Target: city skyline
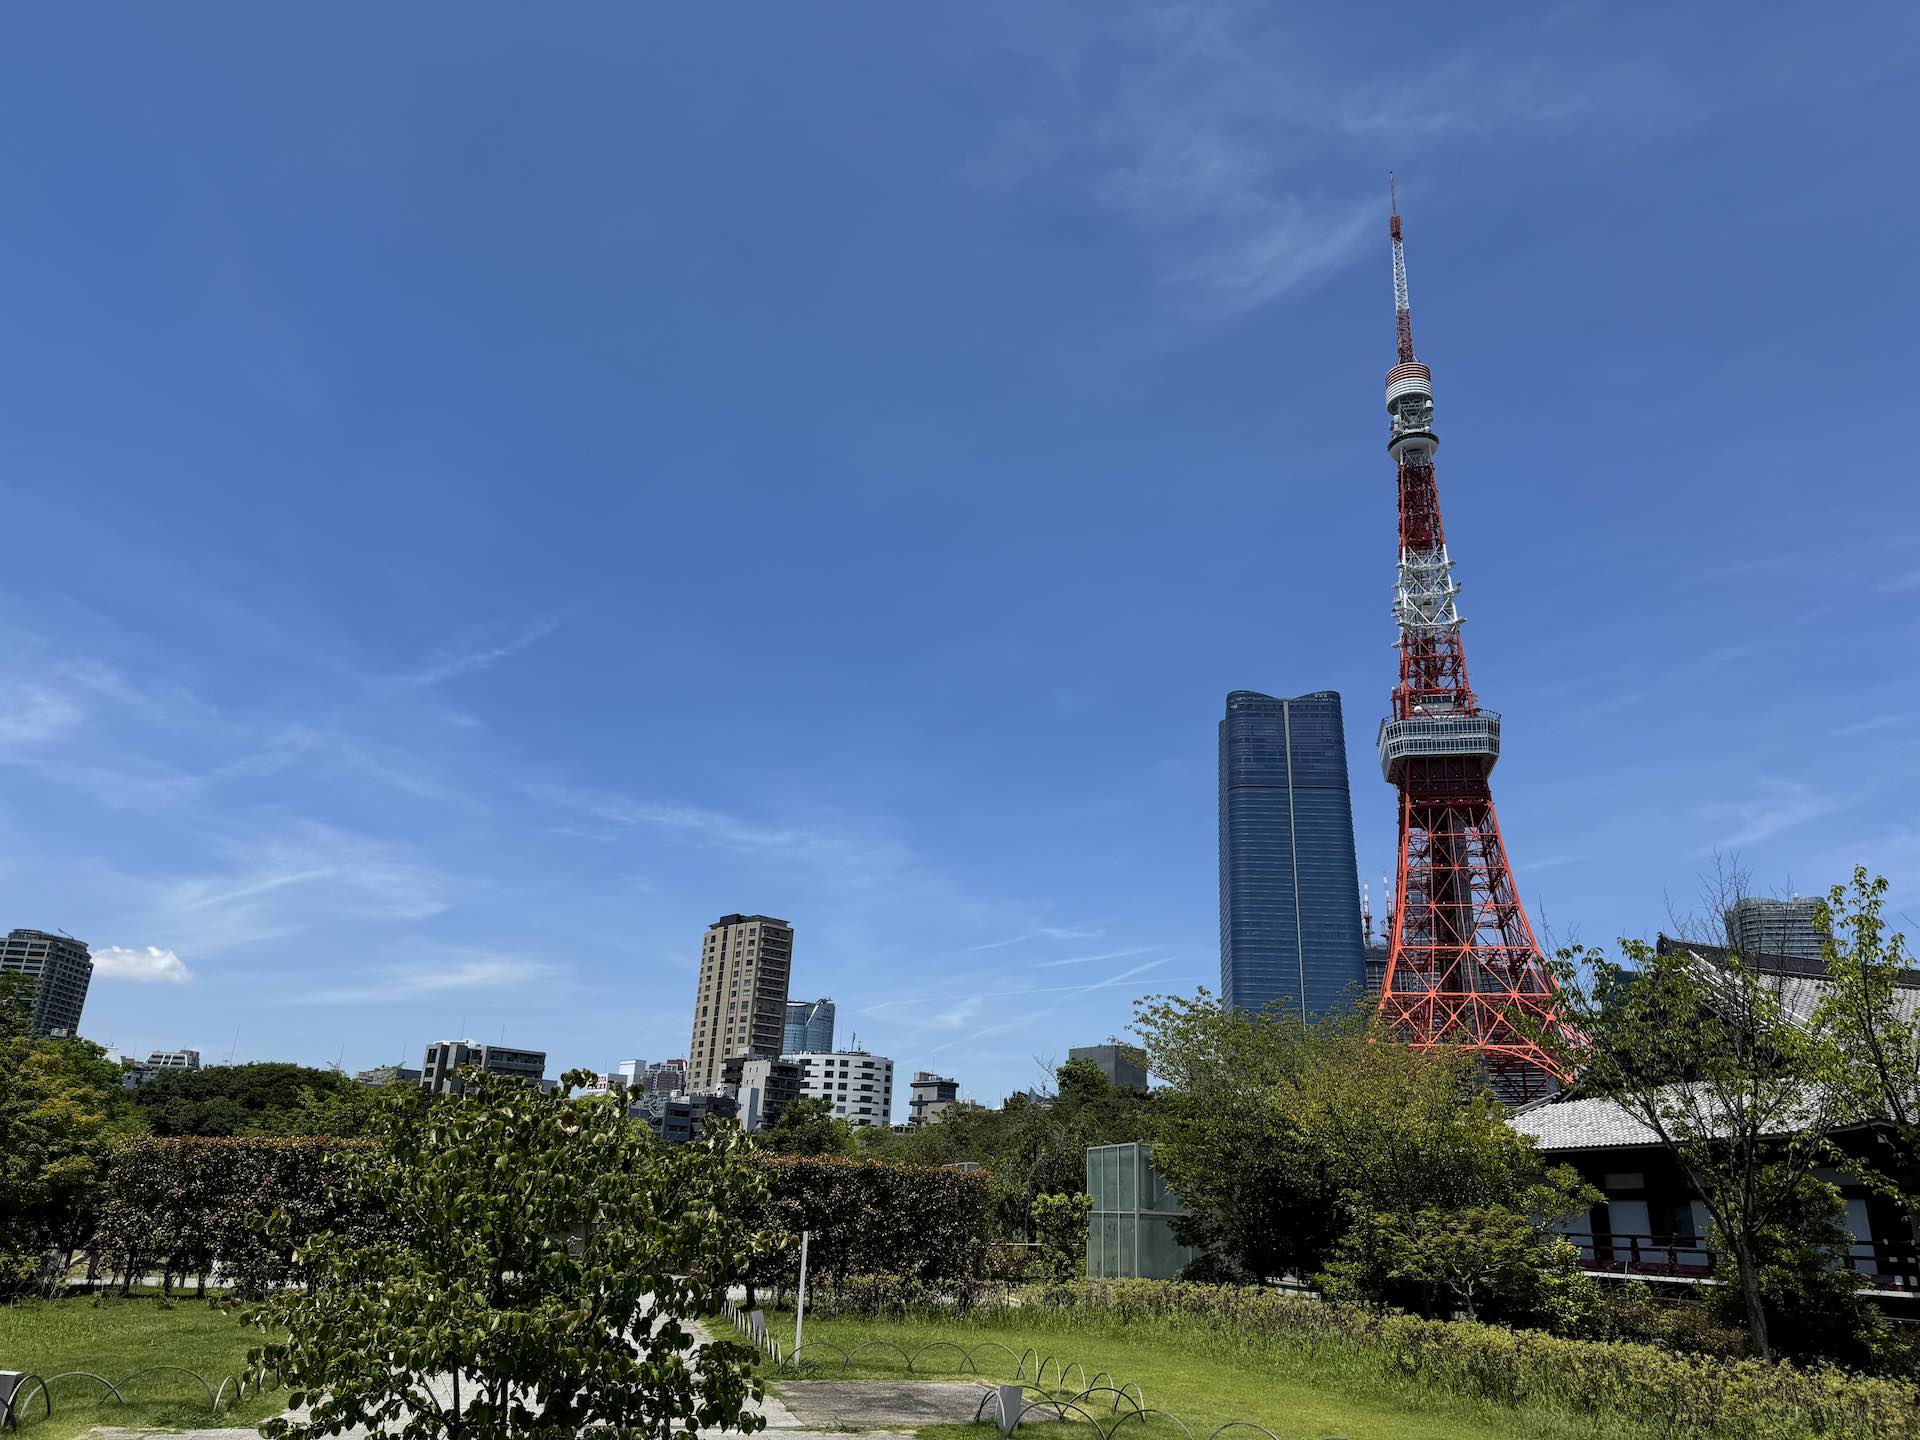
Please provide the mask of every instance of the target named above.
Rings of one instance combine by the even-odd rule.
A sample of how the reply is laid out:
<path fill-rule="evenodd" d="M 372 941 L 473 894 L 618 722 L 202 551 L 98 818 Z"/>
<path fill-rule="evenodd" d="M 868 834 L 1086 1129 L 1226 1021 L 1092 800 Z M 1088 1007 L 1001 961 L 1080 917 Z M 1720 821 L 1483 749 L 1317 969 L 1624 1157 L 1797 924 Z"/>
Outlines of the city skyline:
<path fill-rule="evenodd" d="M 1920 835 L 1897 801 L 1918 782 L 1914 516 L 1878 399 L 1907 342 L 1887 289 L 1915 201 L 1898 186 L 1904 10 L 1833 34 L 1810 14 L 1755 28 L 1704 12 L 1295 16 L 1186 4 L 1076 16 L 987 3 L 958 14 L 803 18 L 776 8 L 524 24 L 482 5 L 461 16 L 145 15 L 121 27 L 57 9 L 21 15 L 0 95 L 16 155 L 8 323 L 0 333 L 0 498 L 20 540 L 0 581 L 0 815 L 5 923 L 83 938 L 95 961 L 81 1032 L 127 1052 L 408 1066 L 449 1035 L 545 1048 L 550 1072 L 685 1051 L 699 931 L 722 912 L 786 915 L 803 935 L 792 993 L 836 997 L 839 1036 L 990 1099 L 1039 1080 L 1034 1063 L 1125 1031 L 1136 994 L 1218 985 L 1214 726 L 1226 692 L 1343 694 L 1359 873 L 1383 914 L 1396 817 L 1372 744 L 1392 683 L 1392 484 L 1380 419 L 1388 170 L 1417 229 L 1419 335 L 1447 416 L 1444 486 L 1479 688 L 1509 717 L 1498 796 L 1520 888 L 1544 940 L 1652 936 L 1722 850 L 1742 853 L 1758 894 L 1817 893 L 1863 862 L 1891 877 L 1890 916 L 1920 931 Z"/>

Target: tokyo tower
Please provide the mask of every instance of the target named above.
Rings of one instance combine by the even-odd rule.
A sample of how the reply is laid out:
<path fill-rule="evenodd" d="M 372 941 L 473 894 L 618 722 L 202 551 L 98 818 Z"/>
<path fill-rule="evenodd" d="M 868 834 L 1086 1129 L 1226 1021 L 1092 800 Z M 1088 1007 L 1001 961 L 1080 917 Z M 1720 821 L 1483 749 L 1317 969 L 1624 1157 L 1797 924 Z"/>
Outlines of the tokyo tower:
<path fill-rule="evenodd" d="M 1398 466 L 1399 556 L 1394 611 L 1399 630 L 1399 679 L 1377 741 L 1385 779 L 1400 792 L 1398 880 L 1378 1015 L 1381 1025 L 1417 1048 L 1456 1047 L 1473 1052 L 1501 1097 L 1515 1104 L 1550 1094 L 1567 1075 L 1536 1038 L 1545 1027 L 1559 1028 L 1557 997 L 1516 888 L 1495 815 L 1489 778 L 1500 751 L 1500 716 L 1479 706 L 1468 680 L 1450 556 L 1444 534 L 1434 466 L 1436 446 L 1430 369 L 1415 358 L 1397 193 L 1390 218 L 1398 361 L 1386 376 L 1385 400 L 1391 423 L 1387 449 Z"/>

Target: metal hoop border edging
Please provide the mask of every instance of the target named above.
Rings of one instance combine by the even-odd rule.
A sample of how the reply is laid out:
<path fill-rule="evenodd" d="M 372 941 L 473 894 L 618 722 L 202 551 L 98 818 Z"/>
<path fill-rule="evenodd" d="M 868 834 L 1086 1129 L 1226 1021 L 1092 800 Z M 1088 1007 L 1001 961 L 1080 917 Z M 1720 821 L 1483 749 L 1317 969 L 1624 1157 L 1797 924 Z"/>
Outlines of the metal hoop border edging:
<path fill-rule="evenodd" d="M 1207 1440 L 1215 1440 L 1226 1431 L 1241 1428 L 1256 1430 L 1267 1436 L 1269 1440 L 1280 1440 L 1273 1432 L 1255 1422 L 1240 1420 L 1235 1420 L 1222 1425 L 1208 1435 Z"/>
<path fill-rule="evenodd" d="M 1124 1397 L 1136 1411 L 1146 1408 L 1123 1389 L 1109 1385 L 1101 1386 L 1095 1385 L 1070 1398 L 1076 1402 L 1085 1400 L 1095 1393 L 1109 1393 L 1115 1397 L 1109 1409 L 1109 1415 L 1118 1414 L 1118 1401 Z"/>
<path fill-rule="evenodd" d="M 869 1339 L 854 1346 L 848 1357 L 848 1367 L 864 1352 L 870 1349 L 889 1349 L 899 1356 L 904 1367 L 911 1370 L 911 1360 L 904 1348 L 896 1342 L 882 1339 Z"/>
<path fill-rule="evenodd" d="M 1023 1359 L 1001 1342 L 988 1340 L 971 1347 L 968 1357 L 974 1366 L 975 1375 L 984 1373 L 979 1366 L 979 1354 L 989 1348 L 996 1349 L 1008 1358 L 1016 1361 L 1016 1372 Z"/>
<path fill-rule="evenodd" d="M 991 1384 L 979 1380 L 982 1392 L 980 1400 L 976 1407 L 974 1421 L 979 1421 L 984 1414 L 987 1404 L 995 1399 L 1002 1383 L 1010 1385 L 1016 1383 L 1011 1381 Z M 1023 1400 L 1023 1404 L 1038 1403 L 1053 1403 L 1059 1398 L 1052 1395 L 1029 1382 L 1019 1382 L 1023 1396 L 1030 1394 L 1037 1398 L 1030 1402 Z"/>
<path fill-rule="evenodd" d="M 51 1420 L 51 1400 L 46 1381 L 36 1374 L 30 1373 L 22 1376 L 19 1383 L 0 1405 L 0 1429 L 11 1428 L 17 1431 L 19 1427 L 16 1411 L 24 1415 L 22 1393 L 28 1391 L 29 1381 L 38 1386 L 43 1399 L 43 1420 Z"/>
<path fill-rule="evenodd" d="M 1130 1419 L 1138 1418 L 1144 1426 L 1148 1416 L 1161 1416 L 1177 1425 L 1189 1440 L 1198 1440 L 1194 1433 L 1178 1415 L 1168 1410 L 1142 1408 L 1127 1412 L 1119 1416 L 1105 1433 L 1105 1440 L 1110 1440 L 1120 1427 Z M 1233 1423 L 1250 1423 L 1248 1422 L 1229 1422 Z"/>
<path fill-rule="evenodd" d="M 962 1373 L 979 1374 L 971 1352 L 957 1342 L 942 1340 L 935 1340 L 918 1347 L 907 1360 L 907 1373 L 913 1374 L 918 1360 L 930 1350 L 950 1350 L 958 1352 L 966 1367 Z"/>
<path fill-rule="evenodd" d="M 38 1385 L 44 1398 L 44 1417 L 51 1418 L 51 1386 L 61 1380 L 78 1377 L 90 1380 L 103 1387 L 105 1391 L 94 1400 L 95 1407 L 104 1402 L 109 1393 L 117 1403 L 124 1403 L 124 1397 L 114 1383 L 95 1373 L 75 1370 L 56 1374 L 45 1378 L 35 1375 L 23 1378 L 20 1388 L 16 1390 L 11 1409 L 17 1413 L 21 1409 L 26 1391 L 28 1378 Z"/>
<path fill-rule="evenodd" d="M 185 1367 L 166 1365 L 147 1366 L 120 1381 L 120 1387 L 130 1387 L 134 1381 L 149 1375 L 164 1373 L 174 1373 L 186 1375 L 199 1383 L 206 1395 L 211 1409 L 215 1404 L 215 1393 L 204 1377 Z"/>
<path fill-rule="evenodd" d="M 844 1371 L 850 1367 L 850 1357 L 843 1347 L 832 1341 L 815 1341 L 804 1343 L 788 1353 L 785 1364 L 787 1368 L 798 1370 L 808 1363 L 802 1359 L 803 1352 L 810 1352 L 824 1348 L 835 1350 L 840 1355 L 840 1368 Z"/>
<path fill-rule="evenodd" d="M 228 1387 L 233 1386 L 233 1404 L 238 1404 L 245 1396 L 245 1382 L 243 1377 L 228 1375 L 222 1379 L 214 1399 L 213 1414 L 219 1415 L 221 1399 L 226 1396 Z"/>
<path fill-rule="evenodd" d="M 1017 1431 L 1021 1422 L 1033 1411 L 1052 1408 L 1057 1418 L 1064 1422 L 1067 1417 L 1064 1411 L 1071 1409 L 1077 1412 L 1094 1430 L 1101 1440 L 1106 1440 L 1112 1432 L 1103 1428 L 1098 1419 L 1085 1409 L 1069 1401 L 1053 1399 L 1047 1399 L 1029 1403 L 1022 1408 L 1015 1420 L 1013 1429 Z"/>

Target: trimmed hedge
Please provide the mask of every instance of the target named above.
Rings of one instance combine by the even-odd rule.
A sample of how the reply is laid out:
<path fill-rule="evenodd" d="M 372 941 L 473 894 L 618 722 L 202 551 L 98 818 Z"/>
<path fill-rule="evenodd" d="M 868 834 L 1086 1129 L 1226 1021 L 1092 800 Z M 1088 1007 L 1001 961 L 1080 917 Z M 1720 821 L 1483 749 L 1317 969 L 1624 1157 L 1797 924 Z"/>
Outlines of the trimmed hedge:
<path fill-rule="evenodd" d="M 97 1267 L 126 1284 L 157 1272 L 168 1289 L 177 1281 L 214 1279 L 254 1297 L 287 1283 L 307 1284 L 310 1278 L 294 1260 L 295 1250 L 325 1230 L 369 1239 L 380 1229 L 380 1215 L 347 1199 L 342 1172 L 343 1160 L 366 1142 L 323 1138 L 141 1138 L 118 1145 L 109 1164 L 93 1253 Z M 259 1222 L 278 1216 L 271 1228 Z"/>
<path fill-rule="evenodd" d="M 765 1224 L 794 1236 L 794 1249 L 775 1258 L 756 1282 L 779 1289 L 792 1288 L 798 1278 L 798 1235 L 809 1230 L 809 1287 L 836 1292 L 857 1276 L 887 1276 L 920 1287 L 941 1287 L 966 1299 L 981 1276 L 992 1226 L 993 1184 L 985 1172 L 825 1157 L 763 1157 L 758 1163 L 771 1192 Z"/>
<path fill-rule="evenodd" d="M 1634 1343 L 1572 1340 L 1467 1321 L 1424 1320 L 1257 1288 L 1140 1280 L 1093 1281 L 1043 1288 L 1037 1298 L 1053 1307 L 1101 1309 L 1125 1321 L 1181 1318 L 1216 1323 L 1251 1338 L 1308 1350 L 1333 1342 L 1371 1351 L 1386 1373 L 1423 1387 L 1510 1405 L 1539 1402 L 1584 1414 L 1631 1418 L 1642 1434 L 1673 1440 L 1712 1436 L 1733 1440 L 1782 1440 L 1802 1436 L 1920 1437 L 1920 1396 L 1910 1384 L 1837 1370 L 1688 1355 Z"/>
<path fill-rule="evenodd" d="M 93 1254 L 98 1269 L 127 1283 L 156 1273 L 168 1289 L 176 1282 L 213 1280 L 251 1295 L 311 1279 L 293 1259 L 298 1248 L 325 1230 L 362 1240 L 378 1235 L 383 1217 L 348 1200 L 341 1172 L 344 1160 L 369 1142 L 320 1138 L 140 1138 L 117 1146 L 108 1169 Z M 991 1228 L 992 1184 L 983 1172 L 823 1157 L 762 1157 L 757 1162 L 771 1195 L 761 1223 L 793 1235 L 795 1244 L 752 1278 L 766 1287 L 791 1288 L 797 1280 L 799 1233 L 810 1230 L 809 1285 L 830 1294 L 847 1289 L 885 1310 L 932 1292 L 969 1300 L 983 1273 Z M 886 1276 L 904 1286 L 898 1297 L 854 1276 Z M 258 1222 L 280 1216 L 270 1230 Z"/>

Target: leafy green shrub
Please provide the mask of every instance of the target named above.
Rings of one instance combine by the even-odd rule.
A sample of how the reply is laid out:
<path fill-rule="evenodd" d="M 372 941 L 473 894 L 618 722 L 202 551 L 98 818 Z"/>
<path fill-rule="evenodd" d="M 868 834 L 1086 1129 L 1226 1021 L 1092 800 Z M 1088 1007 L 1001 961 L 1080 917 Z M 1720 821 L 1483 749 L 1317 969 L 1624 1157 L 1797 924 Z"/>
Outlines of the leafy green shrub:
<path fill-rule="evenodd" d="M 1033 1298 L 1050 1306 L 1099 1308 L 1124 1320 L 1194 1319 L 1223 1325 L 1245 1338 L 1307 1350 L 1334 1343 L 1370 1353 L 1385 1374 L 1415 1386 L 1508 1405 L 1539 1403 L 1580 1414 L 1632 1417 L 1642 1434 L 1667 1440 L 1712 1436 L 1735 1440 L 1779 1440 L 1797 1436 L 1920 1437 L 1920 1399 L 1910 1385 L 1827 1367 L 1805 1369 L 1753 1360 L 1676 1353 L 1642 1344 L 1571 1339 L 1471 1322 L 1431 1320 L 1261 1289 L 1122 1279 L 1045 1287 Z"/>
<path fill-rule="evenodd" d="M 847 1275 L 825 1292 L 815 1292 L 809 1280 L 809 1313 L 900 1319 L 911 1313 L 933 1311 L 946 1306 L 953 1297 L 950 1290 L 900 1275 Z M 963 1309 L 972 1293 L 972 1286 L 963 1286 L 960 1301 Z"/>
<path fill-rule="evenodd" d="M 366 1142 L 329 1139 L 139 1137 L 116 1146 L 108 1168 L 94 1252 L 103 1269 L 128 1281 L 158 1271 L 165 1287 L 177 1280 L 214 1277 L 250 1296 L 287 1284 L 308 1285 L 313 1276 L 296 1257 L 301 1246 L 327 1230 L 353 1240 L 370 1238 L 382 1230 L 381 1212 L 350 1196 L 341 1182 L 345 1159 L 367 1149 Z M 271 1233 L 257 1222 L 275 1214 L 280 1217 Z"/>
<path fill-rule="evenodd" d="M 293 1412 L 260 1427 L 271 1440 L 325 1440 L 351 1427 L 427 1440 L 502 1440 L 583 1435 L 649 1437 L 757 1430 L 766 1422 L 743 1408 L 761 1393 L 750 1348 L 730 1338 L 702 1343 L 689 1322 L 714 1310 L 768 1239 L 749 1223 L 765 1199 L 733 1127 L 714 1127 L 693 1145 L 662 1146 L 611 1097 L 576 1101 L 570 1092 L 593 1077 L 577 1069 L 550 1095 L 512 1078 L 475 1074 L 428 1111 L 383 1099 L 373 1118 L 381 1144 L 356 1153 L 346 1168 L 347 1193 L 394 1221 L 386 1237 L 360 1242 L 323 1234 L 300 1253 L 317 1280 L 309 1290 L 277 1289 L 247 1319 L 266 1342 L 249 1354 L 248 1380 L 285 1384 Z M 436 1377 L 449 1377 L 452 1404 L 421 1407 Z"/>
<path fill-rule="evenodd" d="M 762 1227 L 791 1236 L 794 1246 L 757 1266 L 754 1278 L 757 1283 L 790 1290 L 797 1282 L 799 1234 L 809 1231 L 809 1289 L 832 1293 L 854 1276 L 891 1276 L 938 1288 L 969 1287 L 983 1277 L 994 1193 L 986 1172 L 823 1157 L 761 1157 L 756 1164 L 769 1192 Z"/>
<path fill-rule="evenodd" d="M 1048 1194 L 1035 1197 L 1031 1208 L 1033 1224 L 1040 1252 L 1053 1280 L 1071 1281 L 1084 1271 L 1089 1221 L 1092 1205 L 1091 1197 L 1085 1194 Z"/>

